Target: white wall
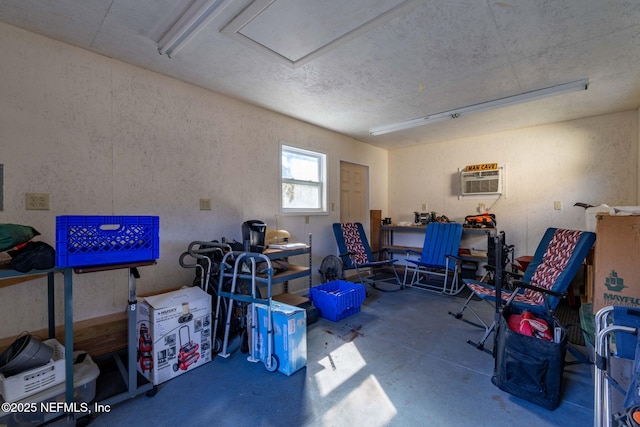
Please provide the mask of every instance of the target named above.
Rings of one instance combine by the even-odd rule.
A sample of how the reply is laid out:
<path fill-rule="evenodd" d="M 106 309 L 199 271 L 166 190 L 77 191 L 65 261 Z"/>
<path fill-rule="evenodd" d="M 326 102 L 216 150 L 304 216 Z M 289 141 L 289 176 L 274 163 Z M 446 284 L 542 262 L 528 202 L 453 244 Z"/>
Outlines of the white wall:
<path fill-rule="evenodd" d="M 160 215 L 161 254 L 157 266 L 141 268 L 137 287 L 140 294 L 190 283 L 195 272 L 179 267 L 178 258 L 192 240 L 241 239 L 241 223 L 248 219 L 262 219 L 273 228 L 278 210 L 279 166 L 279 141 L 320 150 L 329 154 L 329 202 L 335 203 L 335 210 L 324 216 L 311 216 L 308 225 L 301 216 L 279 217 L 279 227 L 289 230 L 296 240 L 306 241 L 309 233 L 313 233 L 314 275 L 323 257 L 337 251 L 330 224 L 339 220 L 338 176 L 340 159 L 369 166 L 371 179 L 370 209 L 387 210 L 387 151 L 184 83 L 0 23 L 0 77 L 0 163 L 4 165 L 4 211 L 0 211 L 0 222 L 32 225 L 42 233 L 39 239 L 55 245 L 55 216 L 60 215 Z M 120 311 L 126 307 L 127 271 L 119 270 L 114 272 L 74 275 L 74 316 L 78 320 Z M 0 338 L 46 326 L 46 281 L 37 280 L 1 289 L 3 304 Z M 50 193 L 50 211 L 25 211 L 26 192 Z M 63 315 L 61 277 L 57 286 L 58 319 Z M 212 211 L 199 211 L 199 198 L 211 198 Z M 293 285 L 306 286 L 305 281 Z"/>
<path fill-rule="evenodd" d="M 423 203 L 427 203 L 431 211 L 446 215 L 453 220 L 463 222 L 465 216 L 476 213 L 480 201 L 489 207 L 497 200 L 489 198 L 458 198 L 458 169 L 466 165 L 495 162 L 507 166 L 507 197 L 499 200 L 491 211 L 496 214 L 499 229 L 505 230 L 508 243 L 516 245 L 516 256 L 533 253 L 545 229 L 550 226 L 585 229 L 584 209 L 573 206 L 577 201 L 597 205 L 604 203 L 611 205 L 636 205 L 638 201 L 638 111 L 629 111 L 572 121 L 395 150 L 389 153 L 389 215 L 396 221 L 413 221 L 413 211 L 420 211 Z M 554 210 L 554 201 L 562 201 L 563 210 Z"/>

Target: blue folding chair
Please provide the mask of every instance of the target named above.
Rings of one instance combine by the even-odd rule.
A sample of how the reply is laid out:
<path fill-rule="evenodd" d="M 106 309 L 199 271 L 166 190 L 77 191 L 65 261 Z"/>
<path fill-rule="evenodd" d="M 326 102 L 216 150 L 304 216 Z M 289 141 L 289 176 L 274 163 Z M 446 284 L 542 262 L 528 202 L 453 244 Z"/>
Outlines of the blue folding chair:
<path fill-rule="evenodd" d="M 399 260 L 390 258 L 387 250 L 383 249 L 378 251 L 372 252 L 362 225 L 361 223 L 333 223 L 333 229 L 339 251 L 339 256 L 342 260 L 345 270 L 350 270 L 355 269 L 359 282 L 364 285 L 368 284 L 382 291 L 387 291 L 391 290 L 378 287 L 379 283 L 391 283 L 400 287 L 392 290 L 399 290 L 403 288 L 403 284 L 400 280 L 394 265 Z M 391 277 L 377 274 L 375 269 L 387 267 L 394 273 Z M 373 255 L 378 253 L 378 259 Z"/>
<path fill-rule="evenodd" d="M 462 233 L 462 225 L 458 223 L 442 223 L 430 222 L 427 227 L 422 251 L 407 250 L 407 265 L 403 282 L 409 287 L 452 295 L 458 294 L 464 286 L 459 280 L 461 259 L 458 254 Z M 407 275 L 411 273 L 411 283 L 406 284 Z M 420 259 L 409 259 L 410 255 L 417 255 Z"/>

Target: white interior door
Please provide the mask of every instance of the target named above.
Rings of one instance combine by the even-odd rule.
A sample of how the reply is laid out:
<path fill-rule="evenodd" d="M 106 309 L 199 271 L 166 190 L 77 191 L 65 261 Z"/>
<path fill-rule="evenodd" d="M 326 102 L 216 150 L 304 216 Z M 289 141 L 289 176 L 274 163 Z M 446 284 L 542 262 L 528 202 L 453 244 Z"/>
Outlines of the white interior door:
<path fill-rule="evenodd" d="M 340 222 L 361 222 L 367 231 L 369 221 L 367 201 L 368 189 L 368 167 L 352 163 L 341 161 L 340 166 Z"/>

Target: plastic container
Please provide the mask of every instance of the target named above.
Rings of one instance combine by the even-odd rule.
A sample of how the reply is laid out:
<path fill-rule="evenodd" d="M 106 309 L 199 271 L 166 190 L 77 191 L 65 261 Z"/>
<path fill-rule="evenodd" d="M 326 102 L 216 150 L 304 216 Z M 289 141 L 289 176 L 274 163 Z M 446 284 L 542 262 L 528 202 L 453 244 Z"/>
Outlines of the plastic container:
<path fill-rule="evenodd" d="M 52 357 L 53 349 L 35 337 L 27 333 L 28 334 L 21 334 L 0 356 L 0 372 L 6 376 L 10 376 L 45 365 L 50 361 Z"/>
<path fill-rule="evenodd" d="M 334 321 L 338 321 L 360 311 L 360 308 L 365 299 L 366 295 L 365 289 L 363 285 L 345 281 L 337 280 L 316 286 L 311 288 L 309 298 L 320 313 L 321 317 Z"/>
<path fill-rule="evenodd" d="M 65 380 L 65 349 L 56 339 L 50 339 L 43 342 L 43 344 L 51 348 L 52 352 L 51 360 L 43 366 L 35 368 L 7 377 L 0 373 L 0 392 L 5 402 L 14 402 L 42 391 L 47 388 L 54 386 L 61 383 Z"/>
<path fill-rule="evenodd" d="M 63 415 L 64 406 L 55 404 L 58 402 L 62 404 L 66 403 L 66 383 L 63 382 L 19 401 L 22 403 L 37 403 L 37 406 L 29 406 L 29 408 L 38 409 L 31 412 L 24 411 L 11 413 L 0 411 L 0 425 L 9 427 L 16 426 L 33 426 L 43 424 Z M 74 416 L 81 417 L 85 413 L 89 415 L 94 406 L 89 404 L 94 400 L 96 392 L 96 381 L 100 372 L 98 367 L 87 353 L 78 351 L 73 353 L 74 357 L 74 386 L 73 401 L 66 406 L 73 412 Z M 42 413 L 42 403 L 51 402 L 50 406 L 45 406 L 50 409 Z"/>
<path fill-rule="evenodd" d="M 593 206 L 585 209 L 585 217 L 586 231 L 596 232 L 596 228 L 597 222 L 596 217 L 598 213 L 608 213 L 610 209 L 609 205 L 603 204 L 597 206 Z"/>
<path fill-rule="evenodd" d="M 56 266 L 61 267 L 75 267 L 123 263 L 155 260 L 159 258 L 159 216 L 57 216 L 56 221 Z"/>

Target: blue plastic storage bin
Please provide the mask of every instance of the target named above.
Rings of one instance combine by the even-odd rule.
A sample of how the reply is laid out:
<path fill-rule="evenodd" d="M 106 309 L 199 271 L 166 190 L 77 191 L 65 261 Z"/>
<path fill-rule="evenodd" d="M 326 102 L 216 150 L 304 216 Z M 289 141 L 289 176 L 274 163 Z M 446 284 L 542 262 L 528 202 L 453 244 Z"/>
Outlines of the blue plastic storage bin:
<path fill-rule="evenodd" d="M 159 216 L 57 216 L 56 221 L 56 266 L 61 267 L 74 267 L 113 264 L 154 260 L 159 258 Z"/>
<path fill-rule="evenodd" d="M 316 286 L 311 288 L 309 298 L 320 313 L 321 317 L 334 321 L 340 320 L 360 311 L 360 308 L 365 299 L 366 295 L 365 289 L 363 285 L 345 281 L 337 280 Z"/>

